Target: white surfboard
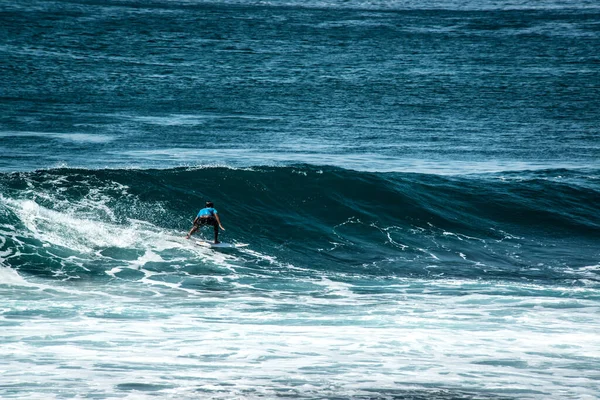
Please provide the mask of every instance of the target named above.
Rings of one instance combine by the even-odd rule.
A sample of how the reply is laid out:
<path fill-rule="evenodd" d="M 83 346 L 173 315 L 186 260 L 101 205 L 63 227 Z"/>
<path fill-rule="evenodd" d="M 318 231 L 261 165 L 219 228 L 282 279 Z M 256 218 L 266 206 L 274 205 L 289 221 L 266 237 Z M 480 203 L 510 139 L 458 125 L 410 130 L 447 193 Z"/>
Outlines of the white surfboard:
<path fill-rule="evenodd" d="M 237 248 L 244 247 L 248 246 L 248 244 L 236 243 L 227 243 L 223 242 L 216 244 L 214 242 L 210 242 L 202 240 L 197 240 L 196 243 L 197 245 L 210 248 Z"/>

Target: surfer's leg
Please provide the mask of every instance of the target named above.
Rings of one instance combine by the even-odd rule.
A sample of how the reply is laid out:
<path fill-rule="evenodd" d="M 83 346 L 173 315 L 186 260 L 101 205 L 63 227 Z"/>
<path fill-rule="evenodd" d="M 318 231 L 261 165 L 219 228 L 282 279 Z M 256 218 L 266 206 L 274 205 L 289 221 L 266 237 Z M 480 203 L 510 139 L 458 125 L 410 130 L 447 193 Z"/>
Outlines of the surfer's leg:
<path fill-rule="evenodd" d="M 199 227 L 198 225 L 194 225 L 187 235 L 186 238 L 187 239 L 189 239 L 191 235 L 197 231 Z"/>
<path fill-rule="evenodd" d="M 218 223 L 215 219 L 213 226 L 214 228 L 214 240 L 215 244 L 216 244 L 220 243 L 218 239 L 219 230 Z"/>

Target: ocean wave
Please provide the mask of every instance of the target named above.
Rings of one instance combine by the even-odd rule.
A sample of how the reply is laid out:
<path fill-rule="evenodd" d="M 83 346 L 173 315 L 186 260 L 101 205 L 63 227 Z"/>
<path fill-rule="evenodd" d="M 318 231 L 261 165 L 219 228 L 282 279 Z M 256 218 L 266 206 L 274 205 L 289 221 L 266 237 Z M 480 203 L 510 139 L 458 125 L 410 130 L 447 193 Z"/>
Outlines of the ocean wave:
<path fill-rule="evenodd" d="M 259 271 L 268 265 L 272 272 L 317 276 L 323 272 L 372 276 L 405 276 L 433 279 L 459 278 L 478 279 L 568 281 L 580 285 L 596 285 L 597 271 L 583 268 L 597 263 L 600 256 L 596 245 L 600 236 L 600 184 L 597 171 L 560 170 L 528 171 L 456 177 L 408 173 L 369 173 L 322 166 L 300 165 L 288 167 L 256 167 L 241 169 L 222 167 L 182 168 L 162 170 L 114 170 L 58 169 L 0 174 L 0 250 L 5 264 L 25 272 L 62 279 L 111 276 L 155 263 L 153 269 L 177 272 L 190 256 L 203 265 L 217 265 L 181 239 L 204 200 L 214 201 L 226 227 L 223 240 L 249 243 L 251 250 L 230 259 L 222 259 L 217 270 L 243 268 Z M 144 272 L 130 272 L 139 278 Z"/>

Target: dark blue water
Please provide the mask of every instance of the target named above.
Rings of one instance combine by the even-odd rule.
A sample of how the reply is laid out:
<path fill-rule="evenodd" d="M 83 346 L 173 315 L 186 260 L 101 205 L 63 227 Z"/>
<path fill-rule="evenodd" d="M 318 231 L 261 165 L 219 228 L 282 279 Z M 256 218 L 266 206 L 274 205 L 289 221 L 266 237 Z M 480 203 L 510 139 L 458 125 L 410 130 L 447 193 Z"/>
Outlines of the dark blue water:
<path fill-rule="evenodd" d="M 166 167 L 212 163 L 243 166 L 295 162 L 336 165 L 355 169 L 390 170 L 494 171 L 517 168 L 597 166 L 599 152 L 597 127 L 600 92 L 598 8 L 538 9 L 476 9 L 424 10 L 354 9 L 316 4 L 311 8 L 166 2 L 32 2 L 25 5 L 6 4 L 2 16 L 2 138 L 2 170 L 34 169 L 65 164 L 77 167 Z"/>
<path fill-rule="evenodd" d="M 600 267 L 600 7 L 592 1 L 436 1 L 287 1 L 283 2 L 219 1 L 36 1 L 0 3 L 0 336 L 0 398 L 193 398 L 591 399 L 598 398 Z M 182 238 L 205 200 L 213 200 L 226 229 L 220 236 L 224 241 L 250 244 L 245 249 L 217 251 L 203 248 Z"/>

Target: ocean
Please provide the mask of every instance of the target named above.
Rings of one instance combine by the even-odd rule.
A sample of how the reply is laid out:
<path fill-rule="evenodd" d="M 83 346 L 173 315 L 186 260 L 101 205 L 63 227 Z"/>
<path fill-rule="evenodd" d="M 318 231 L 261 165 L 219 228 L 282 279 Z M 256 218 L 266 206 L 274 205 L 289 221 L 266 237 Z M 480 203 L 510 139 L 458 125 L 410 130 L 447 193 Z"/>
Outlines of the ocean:
<path fill-rule="evenodd" d="M 413 399 L 417 400 L 524 399 L 600 399 L 600 4 L 590 0 L 428 0 L 221 0 L 3 0 L 0 9 L 0 399 Z M 203 229 L 190 240 L 183 238 L 207 200 L 213 201 L 223 224 L 221 241 L 249 244 L 245 248 L 216 250 L 197 246 L 194 239 L 213 238 L 211 229 Z"/>

